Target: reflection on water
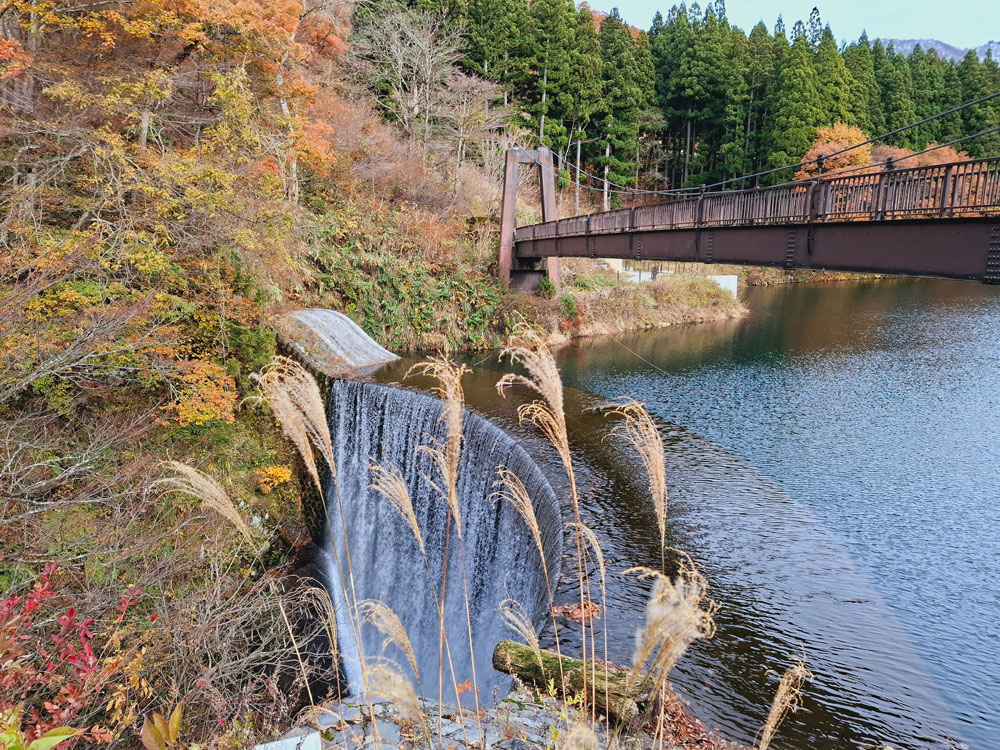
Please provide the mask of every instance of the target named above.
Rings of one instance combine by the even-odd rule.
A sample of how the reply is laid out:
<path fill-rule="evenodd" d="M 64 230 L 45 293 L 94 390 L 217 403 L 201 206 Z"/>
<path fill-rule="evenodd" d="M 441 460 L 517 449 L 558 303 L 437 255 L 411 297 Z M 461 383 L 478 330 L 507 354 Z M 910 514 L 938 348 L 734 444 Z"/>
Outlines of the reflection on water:
<path fill-rule="evenodd" d="M 716 640 L 695 645 L 674 674 L 702 718 L 738 741 L 749 742 L 764 719 L 777 680 L 767 672 L 804 653 L 817 681 L 807 689 L 805 711 L 791 717 L 780 734 L 779 748 L 850 748 L 887 742 L 898 747 L 949 747 L 956 736 L 974 748 L 1000 748 L 1000 728 L 993 708 L 1000 703 L 1000 666 L 996 657 L 999 575 L 995 567 L 1000 477 L 1000 356 L 995 345 L 1000 324 L 1000 293 L 971 283 L 902 282 L 765 289 L 747 296 L 753 314 L 746 320 L 575 343 L 559 353 L 567 391 L 568 424 L 585 500 L 584 519 L 600 536 L 611 571 L 659 561 L 658 534 L 640 466 L 621 444 L 604 440 L 606 417 L 582 411 L 602 399 L 626 394 L 645 400 L 661 423 L 667 446 L 670 486 L 669 543 L 691 552 L 702 565 L 722 606 Z M 466 382 L 469 402 L 523 440 L 565 494 L 556 458 L 536 437 L 516 426 L 515 404 L 495 397 L 496 360 L 486 360 Z M 612 575 L 606 619 L 611 660 L 628 662 L 647 591 L 641 582 Z M 405 362 L 380 376 L 399 379 Z"/>

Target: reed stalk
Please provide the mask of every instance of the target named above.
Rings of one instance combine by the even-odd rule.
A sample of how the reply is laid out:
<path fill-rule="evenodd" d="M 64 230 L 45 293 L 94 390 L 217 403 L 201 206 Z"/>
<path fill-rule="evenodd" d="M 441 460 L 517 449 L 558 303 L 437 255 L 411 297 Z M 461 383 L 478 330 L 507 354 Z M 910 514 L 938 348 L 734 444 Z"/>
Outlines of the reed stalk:
<path fill-rule="evenodd" d="M 446 656 L 452 682 L 456 690 L 458 684 L 447 636 L 444 630 L 445 624 L 443 605 L 438 597 L 434 580 L 410 494 L 399 467 L 373 462 L 369 466 L 373 481 L 370 487 L 383 495 L 402 516 L 413 533 L 420 548 L 426 574 L 438 615 L 441 641 L 438 646 L 444 653 L 439 655 L 439 740 L 444 743 L 440 732 L 443 721 L 443 714 L 441 710 L 441 693 L 443 678 L 443 662 Z M 463 738 L 467 740 L 464 723 L 462 726 Z"/>
<path fill-rule="evenodd" d="M 443 481 L 443 488 L 430 481 L 446 499 L 450 512 L 446 530 L 445 551 L 442 575 L 441 598 L 441 609 L 443 613 L 446 589 L 448 545 L 450 534 L 450 525 L 453 517 L 458 537 L 463 590 L 463 597 L 469 646 L 476 720 L 481 740 L 485 745 L 485 731 L 482 724 L 475 660 L 475 647 L 473 642 L 466 561 L 458 486 L 460 461 L 463 442 L 464 412 L 465 408 L 462 378 L 471 370 L 463 364 L 457 364 L 440 355 L 415 365 L 408 370 L 405 377 L 418 376 L 430 377 L 438 382 L 434 390 L 442 402 L 441 421 L 444 425 L 445 440 L 433 440 L 417 449 L 428 454 L 436 465 Z M 443 621 L 441 638 L 444 639 Z"/>
<path fill-rule="evenodd" d="M 663 440 L 657 427 L 644 404 L 631 399 L 625 399 L 609 412 L 622 418 L 611 433 L 625 438 L 631 443 L 642 461 L 647 476 L 660 536 L 661 569 L 665 568 L 666 530 L 666 521 L 668 502 L 668 492 L 666 482 L 666 470 Z"/>
<path fill-rule="evenodd" d="M 500 353 L 525 369 L 528 374 L 506 373 L 497 383 L 497 391 L 502 397 L 511 386 L 524 385 L 542 398 L 519 405 L 517 410 L 520 423 L 532 423 L 550 442 L 559 456 L 569 483 L 573 520 L 577 525 L 582 523 L 579 506 L 579 497 L 566 426 L 562 381 L 555 361 L 547 345 L 538 332 L 523 326 Z M 588 576 L 584 563 L 584 542 L 580 527 L 576 526 L 575 542 L 576 546 L 578 583 L 581 612 L 586 612 L 587 591 L 589 587 Z M 581 625 L 581 653 L 584 664 L 583 672 L 586 680 L 587 642 L 587 623 L 585 618 Z M 586 704 L 587 690 L 584 683 L 584 713 L 587 708 Z"/>
<path fill-rule="evenodd" d="M 601 607 L 606 616 L 607 608 L 606 565 L 603 550 L 597 537 L 591 528 L 581 522 L 579 526 L 579 530 L 597 560 L 600 578 L 601 600 Z M 608 651 L 607 632 L 607 621 L 602 629 L 603 634 L 604 662 L 605 700 L 606 706 L 609 702 L 608 685 L 609 676 L 607 655 Z M 594 653 L 593 638 L 592 640 L 592 657 Z M 576 521 L 569 526 L 577 527 Z M 592 689 L 596 691 L 596 685 Z"/>
<path fill-rule="evenodd" d="M 346 577 L 337 552 L 337 546 L 326 502 L 323 507 L 327 530 L 333 549 L 333 557 L 339 581 L 345 600 L 348 619 L 358 647 L 358 657 L 363 680 L 367 686 L 367 668 L 360 624 L 356 610 L 357 598 L 347 529 L 335 458 L 324 401 L 315 378 L 295 360 L 277 355 L 256 377 L 262 396 L 269 405 L 283 431 L 297 449 L 321 497 L 325 496 L 315 456 L 317 451 L 327 463 L 336 495 L 341 524 L 347 571 Z M 368 709 L 373 710 L 370 699 Z"/>
<path fill-rule="evenodd" d="M 506 466 L 498 466 L 497 473 L 499 478 L 495 484 L 499 489 L 490 495 L 489 499 L 496 502 L 505 500 L 513 506 L 526 525 L 534 541 L 540 559 L 547 595 L 547 604 L 549 616 L 552 623 L 556 652 L 561 656 L 561 646 L 559 636 L 558 622 L 553 609 L 553 592 L 540 527 L 536 516 L 532 499 L 520 478 Z M 564 682 L 563 666 L 561 658 L 559 662 L 560 676 L 560 683 Z"/>
<path fill-rule="evenodd" d="M 802 687 L 806 680 L 812 680 L 814 675 L 806 668 L 804 660 L 799 660 L 786 670 L 779 683 L 778 688 L 766 721 L 760 732 L 760 741 L 757 746 L 758 750 L 768 750 L 775 734 L 788 713 L 797 710 L 801 705 Z"/>

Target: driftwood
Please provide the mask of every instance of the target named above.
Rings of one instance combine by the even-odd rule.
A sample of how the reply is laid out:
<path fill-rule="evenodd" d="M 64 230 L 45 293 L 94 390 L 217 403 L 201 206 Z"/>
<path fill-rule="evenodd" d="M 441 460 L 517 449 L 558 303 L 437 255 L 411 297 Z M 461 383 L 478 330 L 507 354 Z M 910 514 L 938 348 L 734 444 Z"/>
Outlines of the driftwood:
<path fill-rule="evenodd" d="M 499 642 L 493 654 L 493 665 L 495 669 L 515 676 L 524 682 L 544 690 L 552 684 L 563 698 L 582 695 L 584 687 L 584 666 L 582 661 L 545 650 L 541 651 L 541 664 L 535 651 L 528 646 L 509 640 Z M 611 665 L 587 663 L 586 682 L 587 702 L 609 718 L 609 722 L 632 728 L 641 720 L 641 715 L 652 702 L 652 696 L 641 688 L 650 682 L 640 674 L 633 685 L 629 682 L 630 671 Z"/>

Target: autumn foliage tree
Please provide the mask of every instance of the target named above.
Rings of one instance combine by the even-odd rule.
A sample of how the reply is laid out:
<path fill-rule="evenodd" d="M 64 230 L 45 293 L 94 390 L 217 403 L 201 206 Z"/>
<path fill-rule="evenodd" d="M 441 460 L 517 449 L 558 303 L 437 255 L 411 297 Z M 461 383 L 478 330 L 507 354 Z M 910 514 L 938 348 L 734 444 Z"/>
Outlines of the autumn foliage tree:
<path fill-rule="evenodd" d="M 796 174 L 796 180 L 822 176 L 834 176 L 842 172 L 861 173 L 885 169 L 889 163 L 904 168 L 928 166 L 966 161 L 971 159 L 968 153 L 956 150 L 950 146 L 940 147 L 933 143 L 928 144 L 927 153 L 917 153 L 910 149 L 882 144 L 874 145 L 866 142 L 870 139 L 856 126 L 850 126 L 839 123 L 831 127 L 819 128 L 812 146 L 801 159 L 805 163 Z"/>
<path fill-rule="evenodd" d="M 819 174 L 829 174 L 852 168 L 866 166 L 871 163 L 872 149 L 871 144 L 857 147 L 869 139 L 859 127 L 839 123 L 832 126 L 819 128 L 812 145 L 802 158 L 802 162 L 807 162 L 794 177 L 798 179 L 815 176 Z M 819 163 L 810 163 L 822 159 L 822 171 Z M 838 153 L 850 149 L 845 153 Z"/>
<path fill-rule="evenodd" d="M 243 620 L 247 634 L 277 622 L 233 544 L 188 503 L 165 504 L 150 486 L 164 451 L 189 450 L 207 435 L 222 443 L 234 439 L 237 418 L 254 420 L 254 409 L 238 405 L 252 387 L 248 375 L 271 359 L 275 339 L 263 323 L 271 310 L 304 286 L 306 200 L 341 167 L 325 119 L 316 113 L 317 74 L 342 51 L 344 9 L 335 3 L 243 0 L 55 3 L 14 0 L 0 8 L 0 411 L 0 596 L 0 652 L 8 644 L 7 629 L 17 629 L 33 576 L 48 560 L 71 561 L 64 576 L 67 625 L 76 666 L 58 665 L 82 686 L 79 693 L 15 692 L 0 710 L 35 734 L 58 720 L 80 726 L 85 714 L 55 713 L 45 707 L 100 694 L 100 701 L 87 707 L 86 720 L 127 734 L 136 715 L 198 688 L 200 706 L 187 714 L 191 722 L 214 731 L 215 717 L 227 704 L 263 710 L 281 670 L 285 640 L 269 637 L 259 679 L 248 685 L 245 670 L 208 668 L 227 652 L 251 654 L 254 644 L 226 645 L 199 631 L 190 611 L 172 607 L 164 592 L 191 591 L 202 622 Z M 130 677 L 112 697 L 96 687 L 84 622 L 105 616 L 121 591 L 132 585 L 159 592 L 164 617 L 145 657 L 129 654 Z M 18 652 L 14 661 L 0 653 L 0 681 L 24 682 L 30 660 Z M 232 473 L 245 476 L 253 498 L 252 466 Z M 139 606 L 148 618 L 154 605 L 147 596 Z M 266 422 L 255 446 L 268 440 Z M 301 687 L 288 683 L 292 703 Z"/>

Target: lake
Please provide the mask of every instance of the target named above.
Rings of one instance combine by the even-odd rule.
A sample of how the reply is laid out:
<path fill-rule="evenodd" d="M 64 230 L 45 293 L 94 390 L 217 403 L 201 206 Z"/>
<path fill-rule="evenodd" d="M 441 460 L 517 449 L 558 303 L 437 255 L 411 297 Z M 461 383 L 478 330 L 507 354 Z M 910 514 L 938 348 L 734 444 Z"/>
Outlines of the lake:
<path fill-rule="evenodd" d="M 721 607 L 716 638 L 695 644 L 674 672 L 674 682 L 702 719 L 735 741 L 750 743 L 765 719 L 778 677 L 793 659 L 803 656 L 816 679 L 805 687 L 804 710 L 788 717 L 773 748 L 964 747 L 987 750 L 1000 747 L 1000 570 L 1000 289 L 968 282 L 901 280 L 750 289 L 743 296 L 752 313 L 742 320 L 577 341 L 556 352 L 565 383 L 568 426 L 583 493 L 583 518 L 600 537 L 610 570 L 608 608 L 598 627 L 606 629 L 611 660 L 629 662 L 648 590 L 641 582 L 618 575 L 626 566 L 659 564 L 659 537 L 641 466 L 625 445 L 606 437 L 610 420 L 587 409 L 611 398 L 630 396 L 645 402 L 658 422 L 666 444 L 670 494 L 668 543 L 685 550 L 702 566 Z M 566 489 L 554 452 L 515 420 L 516 398 L 500 401 L 491 388 L 507 362 L 470 357 L 475 370 L 466 380 L 467 401 L 523 441 L 560 493 Z M 384 370 L 379 379 L 400 379 L 406 362 Z M 573 599 L 573 582 L 567 579 L 556 599 Z M 579 641 L 572 632 L 559 629 L 567 644 Z"/>

